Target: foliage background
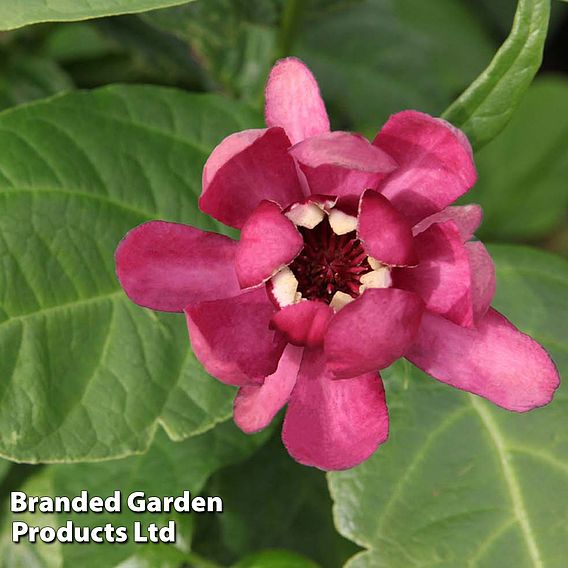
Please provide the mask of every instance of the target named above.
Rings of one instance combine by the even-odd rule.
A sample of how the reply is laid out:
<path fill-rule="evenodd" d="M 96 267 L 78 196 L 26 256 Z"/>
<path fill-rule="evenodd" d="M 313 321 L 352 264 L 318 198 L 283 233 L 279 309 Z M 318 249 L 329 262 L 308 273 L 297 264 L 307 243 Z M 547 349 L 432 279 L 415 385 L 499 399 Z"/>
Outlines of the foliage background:
<path fill-rule="evenodd" d="M 568 435 L 565 430 L 568 398 L 564 386 L 550 406 L 522 416 L 509 414 L 464 393 L 450 391 L 400 363 L 384 373 L 393 423 L 391 441 L 364 465 L 347 472 L 327 475 L 292 462 L 281 446 L 278 427 L 249 438 L 229 422 L 232 392 L 205 375 L 188 349 L 183 317 L 157 315 L 129 304 L 118 287 L 113 270 L 113 249 L 126 230 L 149 218 L 163 218 L 223 231 L 196 210 L 201 167 L 209 152 L 228 133 L 261 124 L 262 89 L 274 59 L 292 54 L 302 57 L 317 75 L 335 129 L 356 130 L 371 137 L 390 114 L 409 107 L 444 116 L 465 128 L 475 144 L 480 180 L 464 201 L 481 202 L 486 216 L 478 236 L 491 244 L 498 271 L 497 307 L 551 351 L 562 373 L 568 369 L 568 6 L 553 2 L 543 62 L 531 87 L 548 21 L 548 2 L 539 0 L 367 0 L 198 0 L 194 2 L 149 0 L 0 2 L 0 61 L 0 296 L 0 430 L 1 566 L 244 567 L 378 567 L 564 567 L 568 556 Z M 18 487 L 34 494 L 109 494 L 116 489 L 168 496 L 184 489 L 223 496 L 226 511 L 220 516 L 180 517 L 177 546 L 95 545 L 12 545 L 8 493 Z M 516 31 L 498 65 L 483 73 L 510 30 L 517 9 Z M 76 515 L 77 524 L 104 525 L 102 516 Z M 29 516 L 31 524 L 61 524 L 66 518 Z M 451 105 L 481 73 L 481 82 Z M 116 524 L 131 524 L 133 517 L 124 514 Z"/>

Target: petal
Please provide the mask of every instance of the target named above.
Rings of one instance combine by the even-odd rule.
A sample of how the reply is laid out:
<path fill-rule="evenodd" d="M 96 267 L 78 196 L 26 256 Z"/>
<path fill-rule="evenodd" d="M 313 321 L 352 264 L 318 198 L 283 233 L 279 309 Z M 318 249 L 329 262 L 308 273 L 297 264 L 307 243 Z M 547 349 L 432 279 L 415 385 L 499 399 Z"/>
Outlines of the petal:
<path fill-rule="evenodd" d="M 295 203 L 285 210 L 285 215 L 296 225 L 311 229 L 315 228 L 320 222 L 324 220 L 326 213 L 333 209 L 337 201 L 337 197 L 333 196 L 315 195 L 310 195 L 302 201 Z"/>
<path fill-rule="evenodd" d="M 403 355 L 413 342 L 419 327 L 423 309 L 423 303 L 417 295 L 399 289 L 390 288 L 386 289 L 368 289 L 357 299 L 342 308 L 330 322 L 325 338 L 324 347 L 329 369 L 339 378 L 351 377 L 387 367 Z"/>
<path fill-rule="evenodd" d="M 297 291 L 299 283 L 295 275 L 289 267 L 284 267 L 272 277 L 266 286 L 267 294 L 276 307 L 282 308 L 295 303 L 301 299 L 301 294 Z"/>
<path fill-rule="evenodd" d="M 332 309 L 336 312 L 340 311 L 344 307 L 355 300 L 355 298 L 348 294 L 341 291 L 337 291 L 332 298 L 330 305 Z"/>
<path fill-rule="evenodd" d="M 234 420 L 238 427 L 246 433 L 252 433 L 262 430 L 267 426 L 282 407 L 287 403 L 296 381 L 304 349 L 289 344 L 285 349 L 281 357 L 276 371 L 265 379 L 264 384 L 257 386 L 245 386 L 240 388 L 234 402 Z"/>
<path fill-rule="evenodd" d="M 157 221 L 152 221 L 143 224 L 130 231 L 119 244 L 115 254 L 117 275 L 122 286 L 131 300 L 142 306 L 163 311 L 182 312 L 186 306 L 203 301 L 232 296 L 240 293 L 234 267 L 234 259 L 237 242 L 216 233 L 205 232 L 187 225 Z"/>
<path fill-rule="evenodd" d="M 435 223 L 442 223 L 446 221 L 453 221 L 457 226 L 463 242 L 470 240 L 480 225 L 483 217 L 483 213 L 481 207 L 476 204 L 461 206 L 451 206 L 426 218 L 413 227 L 413 234 L 417 235 L 422 232 Z"/>
<path fill-rule="evenodd" d="M 414 246 L 414 241 L 411 228 L 406 218 L 382 195 L 373 190 L 369 190 L 364 193 L 359 206 L 358 227 L 358 236 L 368 254 L 382 263 L 393 266 L 414 266 L 419 262 Z"/>
<path fill-rule="evenodd" d="M 242 288 L 246 288 L 260 284 L 275 274 L 278 270 L 292 261 L 303 248 L 303 238 L 292 221 L 287 218 L 282 212 L 280 206 L 273 202 L 263 201 L 255 210 L 243 226 L 240 243 L 238 243 L 235 261 L 235 267 L 238 279 Z"/>
<path fill-rule="evenodd" d="M 455 387 L 484 397 L 506 409 L 521 412 L 547 404 L 551 399 L 560 382 L 557 369 L 545 350 L 531 338 L 518 330 L 504 317 L 491 308 L 479 324 L 477 329 L 467 329 L 456 325 L 442 317 L 429 313 L 424 314 L 423 321 L 415 344 L 406 356 L 412 363 L 439 380 Z"/>
<path fill-rule="evenodd" d="M 360 293 L 369 288 L 388 288 L 392 286 L 391 269 L 386 266 L 382 266 L 360 276 L 360 287 L 359 289 Z"/>
<path fill-rule="evenodd" d="M 285 307 L 274 314 L 271 320 L 271 326 L 280 331 L 289 342 L 298 346 L 317 347 L 323 344 L 324 336 L 330 321 L 334 313 L 332 308 L 326 303 L 319 301 L 304 300 L 298 303 Z"/>
<path fill-rule="evenodd" d="M 341 381 L 334 380 L 325 370 L 325 359 L 319 350 L 305 351 L 297 382 L 290 399 L 284 422 L 282 434 L 284 444 L 292 457 L 300 463 L 326 470 L 338 470 L 350 468 L 365 460 L 387 439 L 389 424 L 384 388 L 378 373 L 371 373 Z"/>
<path fill-rule="evenodd" d="M 356 216 L 350 215 L 338 208 L 333 208 L 329 213 L 328 220 L 332 230 L 337 235 L 343 235 L 355 231 L 357 228 L 358 221 Z"/>
<path fill-rule="evenodd" d="M 279 359 L 284 348 L 284 342 L 280 335 L 269 329 L 269 322 L 275 310 L 263 287 L 232 298 L 201 303 L 185 310 L 190 337 L 194 353 L 209 374 L 228 384 L 241 385 L 258 383 L 276 370 Z"/>
<path fill-rule="evenodd" d="M 377 136 L 373 143 L 394 158 L 400 167 L 380 185 L 380 191 L 415 224 L 426 217 L 445 208 L 472 187 L 476 180 L 476 172 L 469 143 L 463 134 L 447 122 L 416 111 L 405 111 L 392 116 Z"/>
<path fill-rule="evenodd" d="M 223 140 L 215 149 L 205 165 L 203 175 L 203 189 L 199 202 L 200 209 L 225 224 L 240 229 L 246 220 L 262 200 L 272 200 L 284 207 L 304 197 L 299 183 L 294 162 L 288 153 L 290 142 L 282 128 L 270 128 L 265 130 L 252 130 L 236 133 Z"/>
<path fill-rule="evenodd" d="M 292 143 L 295 144 L 309 137 L 330 131 L 330 126 L 328 116 L 316 80 L 306 65 L 297 58 L 291 57 L 278 61 L 272 68 L 265 91 L 265 118 L 267 126 L 276 126 L 284 128 Z"/>
<path fill-rule="evenodd" d="M 397 166 L 396 162 L 386 153 L 378 147 L 371 144 L 366 138 L 359 134 L 341 131 L 334 131 L 312 137 L 292 146 L 288 152 L 300 163 L 311 168 L 316 168 L 327 165 L 373 173 L 387 174 L 395 170 Z"/>
<path fill-rule="evenodd" d="M 289 152 L 299 163 L 302 171 L 305 175 L 311 192 L 344 197 L 358 198 L 366 188 L 376 188 L 386 175 L 396 169 L 397 165 L 390 156 L 358 134 L 337 131 L 318 136 L 304 141 L 292 147 Z"/>
<path fill-rule="evenodd" d="M 472 326 L 474 322 L 471 287 L 472 279 L 468 253 L 463 243 L 457 225 L 452 221 L 433 225 L 415 237 L 415 243 L 420 262 L 417 267 L 406 269 L 395 269 L 392 274 L 394 286 L 417 293 L 424 301 L 427 309 L 444 316 L 459 325 Z"/>
<path fill-rule="evenodd" d="M 496 280 L 495 267 L 492 259 L 483 243 L 477 241 L 466 243 L 465 245 L 469 260 L 471 276 L 471 288 L 473 307 L 474 319 L 476 323 L 483 318 L 490 306 L 496 290 Z"/>

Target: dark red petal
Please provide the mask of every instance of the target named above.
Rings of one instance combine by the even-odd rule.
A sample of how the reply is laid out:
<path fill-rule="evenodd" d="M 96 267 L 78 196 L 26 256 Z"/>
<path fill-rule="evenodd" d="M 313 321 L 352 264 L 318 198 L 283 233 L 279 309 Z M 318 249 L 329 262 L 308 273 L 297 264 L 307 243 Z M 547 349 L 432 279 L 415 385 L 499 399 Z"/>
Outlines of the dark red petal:
<path fill-rule="evenodd" d="M 121 284 L 130 299 L 142 306 L 164 311 L 182 312 L 187 305 L 209 300 L 232 296 L 240 293 L 234 266 L 234 259 L 237 242 L 219 234 L 207 232 L 185 225 L 160 221 L 152 221 L 141 225 L 130 231 L 118 246 L 115 257 L 117 274 Z"/>
<path fill-rule="evenodd" d="M 234 134 L 222 141 L 215 149 L 206 163 L 203 174 L 203 189 L 199 202 L 201 210 L 227 225 L 240 229 L 246 220 L 262 200 L 272 200 L 284 208 L 304 197 L 297 175 L 294 161 L 288 153 L 290 142 L 282 128 L 270 128 L 265 130 L 246 131 Z"/>
<path fill-rule="evenodd" d="M 290 399 L 284 422 L 282 435 L 285 446 L 292 457 L 300 463 L 326 470 L 339 470 L 353 467 L 368 458 L 388 437 L 389 421 L 383 385 L 378 373 L 371 373 L 341 381 L 334 380 L 325 369 L 325 359 L 320 350 L 305 351 L 297 382 Z"/>
<path fill-rule="evenodd" d="M 352 377 L 387 367 L 399 358 L 403 356 L 414 340 L 419 327 L 423 311 L 423 302 L 416 294 L 393 288 L 368 289 L 359 298 L 343 307 L 330 322 L 325 338 L 324 347 L 329 369 L 339 378 Z"/>
<path fill-rule="evenodd" d="M 275 309 L 267 296 L 264 287 L 243 293 L 238 297 L 201 303 L 185 310 L 190 337 L 194 353 L 209 374 L 228 384 L 241 386 L 248 384 L 261 383 L 265 377 L 274 373 L 285 345 L 283 338 L 277 333 L 269 329 L 269 323 Z"/>
<path fill-rule="evenodd" d="M 368 254 L 382 263 L 393 266 L 415 266 L 418 262 L 418 258 L 415 250 L 411 227 L 405 217 L 396 209 L 390 203 L 384 196 L 373 190 L 368 190 L 362 196 L 359 209 L 358 224 L 358 236 Z"/>
<path fill-rule="evenodd" d="M 415 237 L 415 243 L 420 262 L 418 267 L 397 269 L 392 272 L 393 285 L 417 294 L 424 300 L 427 309 L 445 316 L 459 325 L 473 326 L 474 322 L 472 298 L 472 277 L 468 253 L 457 227 L 453 220 L 433 225 Z"/>
<path fill-rule="evenodd" d="M 263 201 L 255 210 L 243 226 L 240 243 L 238 243 L 235 261 L 235 267 L 238 279 L 242 288 L 248 288 L 259 284 L 267 280 L 281 268 L 291 262 L 303 248 L 303 239 L 296 227 L 282 212 L 280 206 L 273 202 Z"/>
<path fill-rule="evenodd" d="M 333 316 L 334 312 L 328 304 L 318 301 L 305 300 L 298 303 L 283 308 L 275 313 L 271 320 L 271 326 L 281 332 L 288 341 L 294 345 L 300 346 L 315 347 L 322 345 L 329 322 Z"/>
<path fill-rule="evenodd" d="M 240 388 L 234 402 L 234 420 L 238 427 L 246 433 L 252 433 L 262 430 L 269 424 L 280 409 L 287 403 L 296 381 L 304 349 L 289 344 L 285 349 L 280 359 L 277 370 L 271 375 L 267 377 L 262 385 L 246 386 Z"/>
<path fill-rule="evenodd" d="M 372 143 L 394 158 L 400 167 L 381 183 L 380 190 L 389 200 L 415 224 L 426 217 L 445 208 L 472 187 L 477 177 L 470 146 L 465 135 L 445 121 L 416 111 L 404 111 L 392 116 Z"/>
<path fill-rule="evenodd" d="M 265 119 L 268 126 L 278 126 L 284 128 L 292 143 L 295 144 L 307 138 L 329 131 L 330 127 L 326 110 L 316 80 L 306 65 L 297 58 L 290 57 L 278 61 L 272 69 L 267 84 L 265 92 Z"/>
<path fill-rule="evenodd" d="M 477 329 L 465 329 L 440 316 L 425 312 L 415 344 L 406 356 L 412 363 L 439 380 L 455 387 L 481 396 L 508 410 L 523 412 L 549 403 L 559 383 L 559 376 L 556 367 L 545 350 L 531 338 L 518 330 L 504 317 L 491 308 L 480 322 Z"/>

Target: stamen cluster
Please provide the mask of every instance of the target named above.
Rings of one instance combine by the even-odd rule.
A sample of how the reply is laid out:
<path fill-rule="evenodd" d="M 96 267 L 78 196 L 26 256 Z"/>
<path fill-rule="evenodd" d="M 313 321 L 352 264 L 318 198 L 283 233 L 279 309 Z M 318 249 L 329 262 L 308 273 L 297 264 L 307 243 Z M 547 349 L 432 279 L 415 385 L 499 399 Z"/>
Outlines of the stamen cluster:
<path fill-rule="evenodd" d="M 304 240 L 304 248 L 291 264 L 290 268 L 298 281 L 298 290 L 304 298 L 311 300 L 321 300 L 330 303 L 335 293 L 339 291 L 348 294 L 355 299 L 360 293 L 360 277 L 371 270 L 367 259 L 367 255 L 354 231 L 338 236 L 332 229 L 326 218 L 313 229 L 299 228 Z"/>

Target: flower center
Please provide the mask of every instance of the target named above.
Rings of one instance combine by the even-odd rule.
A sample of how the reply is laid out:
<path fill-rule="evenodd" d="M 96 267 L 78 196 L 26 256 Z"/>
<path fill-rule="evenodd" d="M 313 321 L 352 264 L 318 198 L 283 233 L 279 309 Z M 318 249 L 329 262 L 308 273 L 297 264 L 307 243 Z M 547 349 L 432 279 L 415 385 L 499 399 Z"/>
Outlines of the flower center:
<path fill-rule="evenodd" d="M 354 298 L 360 295 L 361 275 L 371 270 L 364 250 L 354 231 L 341 235 L 335 234 L 326 218 L 313 229 L 298 227 L 304 239 L 304 248 L 290 266 L 298 282 L 298 290 L 304 298 L 311 300 L 318 299 L 330 303 L 336 292 L 343 292 Z"/>

